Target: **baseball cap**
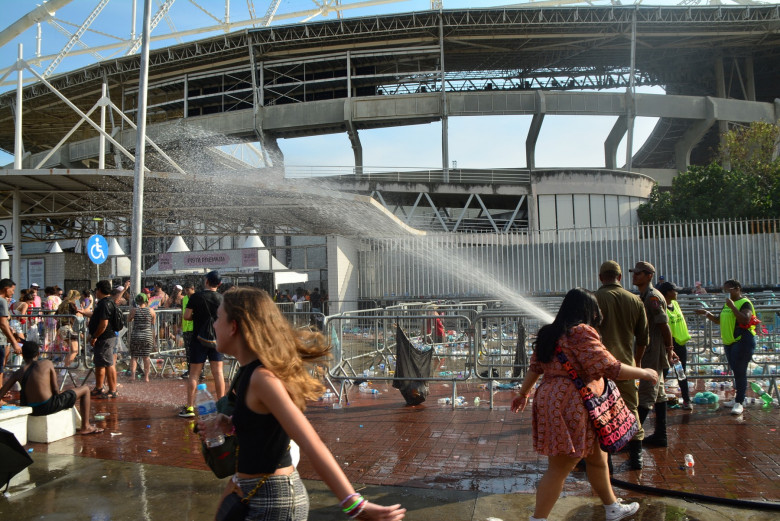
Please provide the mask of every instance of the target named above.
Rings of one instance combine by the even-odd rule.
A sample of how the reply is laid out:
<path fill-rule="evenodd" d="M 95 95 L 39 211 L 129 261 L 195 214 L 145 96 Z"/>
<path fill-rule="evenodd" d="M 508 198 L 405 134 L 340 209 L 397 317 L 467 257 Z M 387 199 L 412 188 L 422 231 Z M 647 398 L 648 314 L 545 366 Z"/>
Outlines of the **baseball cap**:
<path fill-rule="evenodd" d="M 621 267 L 615 260 L 609 260 L 602 263 L 599 270 L 599 275 L 609 272 L 613 272 L 619 275 L 622 275 Z"/>
<path fill-rule="evenodd" d="M 695 286 L 700 286 L 702 285 L 701 281 L 696 281 L 695 284 Z"/>
<path fill-rule="evenodd" d="M 218 271 L 214 270 L 215 271 L 211 271 L 206 274 L 205 278 L 209 283 L 212 286 L 219 286 L 221 283 L 221 277 Z"/>
<path fill-rule="evenodd" d="M 644 261 L 640 261 L 636 263 L 634 268 L 628 271 L 632 272 L 648 272 L 654 274 L 655 270 L 654 266 L 648 262 Z"/>
<path fill-rule="evenodd" d="M 679 292 L 682 288 L 669 281 L 665 281 L 655 286 L 657 290 L 663 294 L 665 294 L 670 291 L 677 291 Z"/>
<path fill-rule="evenodd" d="M 177 285 L 174 286 L 174 289 L 177 290 L 181 290 L 183 289 L 182 286 L 177 284 Z"/>
<path fill-rule="evenodd" d="M 29 286 L 32 288 L 38 288 L 40 287 L 37 283 L 33 283 Z"/>

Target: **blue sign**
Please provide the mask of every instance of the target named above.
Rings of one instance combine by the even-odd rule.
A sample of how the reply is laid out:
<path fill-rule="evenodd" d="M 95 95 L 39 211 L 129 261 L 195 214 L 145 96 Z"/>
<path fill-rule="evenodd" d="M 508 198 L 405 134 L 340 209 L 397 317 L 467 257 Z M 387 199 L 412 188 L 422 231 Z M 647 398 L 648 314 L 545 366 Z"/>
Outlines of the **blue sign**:
<path fill-rule="evenodd" d="M 105 238 L 101 235 L 95 234 L 88 239 L 87 246 L 87 254 L 91 261 L 96 264 L 101 264 L 107 260 L 108 256 L 108 244 Z"/>

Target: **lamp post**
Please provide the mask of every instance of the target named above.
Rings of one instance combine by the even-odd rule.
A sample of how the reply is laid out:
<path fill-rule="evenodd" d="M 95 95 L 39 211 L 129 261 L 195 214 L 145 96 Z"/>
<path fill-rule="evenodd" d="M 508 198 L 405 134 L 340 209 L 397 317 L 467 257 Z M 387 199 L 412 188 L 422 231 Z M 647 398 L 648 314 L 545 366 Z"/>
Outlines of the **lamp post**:
<path fill-rule="evenodd" d="M 142 244 L 143 230 L 143 206 L 146 128 L 147 102 L 147 83 L 148 79 L 151 14 L 151 0 L 144 0 L 142 41 L 138 90 L 138 100 L 134 178 L 132 230 L 131 245 L 131 295 L 139 294 L 141 287 Z"/>

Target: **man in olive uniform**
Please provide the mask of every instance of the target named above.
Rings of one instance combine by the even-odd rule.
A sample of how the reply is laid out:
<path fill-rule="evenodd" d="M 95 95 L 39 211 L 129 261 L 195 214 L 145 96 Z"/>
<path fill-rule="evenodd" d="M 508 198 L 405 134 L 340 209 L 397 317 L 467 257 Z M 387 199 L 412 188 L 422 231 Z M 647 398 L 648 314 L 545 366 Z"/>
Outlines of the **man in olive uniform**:
<path fill-rule="evenodd" d="M 653 435 L 644 438 L 645 445 L 667 447 L 666 422 L 667 406 L 663 375 L 666 369 L 671 368 L 670 362 L 677 358 L 673 350 L 673 340 L 671 330 L 669 326 L 666 301 L 662 294 L 653 287 L 652 280 L 656 270 L 653 265 L 645 261 L 636 262 L 635 268 L 631 270 L 633 284 L 640 290 L 640 297 L 645 307 L 650 332 L 648 346 L 641 359 L 641 367 L 653 369 L 657 371 L 659 375 L 658 381 L 655 385 L 647 381 L 641 381 L 639 387 L 639 405 L 638 409 L 640 422 L 644 421 L 652 407 L 655 412 L 655 429 Z"/>
<path fill-rule="evenodd" d="M 600 265 L 599 278 L 602 284 L 595 294 L 603 316 L 603 321 L 599 328 L 603 343 L 609 352 L 622 363 L 631 366 L 638 366 L 649 340 L 648 325 L 644 306 L 638 297 L 621 286 L 622 272 L 620 265 L 611 259 Z M 638 407 L 638 391 L 635 380 L 621 380 L 615 382 L 627 406 L 635 415 L 639 422 Z M 645 434 L 640 424 L 639 430 L 628 445 L 629 457 L 629 469 L 640 470 L 643 464 L 642 451 L 642 440 Z"/>

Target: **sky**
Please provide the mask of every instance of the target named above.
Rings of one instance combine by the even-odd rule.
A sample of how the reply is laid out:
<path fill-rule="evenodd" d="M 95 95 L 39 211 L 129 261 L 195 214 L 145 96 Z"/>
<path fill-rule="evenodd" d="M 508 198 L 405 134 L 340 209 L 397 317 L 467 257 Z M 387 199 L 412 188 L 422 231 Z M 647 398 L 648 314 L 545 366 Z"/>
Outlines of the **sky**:
<path fill-rule="evenodd" d="M 449 118 L 449 157 L 460 168 L 516 168 L 525 166 L 525 140 L 531 116 L 451 117 Z M 614 117 L 584 117 L 546 116 L 537 145 L 536 167 L 604 167 L 603 143 L 615 121 Z M 441 122 L 429 124 L 360 131 L 365 168 L 441 168 Z M 346 133 L 322 136 L 279 140 L 287 166 L 308 166 L 313 173 L 326 167 L 352 167 L 355 159 Z M 115 41 L 104 33 L 127 38 L 131 31 L 131 0 L 110 0 L 90 28 L 96 31 L 84 34 L 82 40 L 94 46 Z M 176 0 L 165 20 L 153 31 L 153 35 L 168 33 L 173 26 L 178 31 L 214 24 L 214 20 L 188 0 Z M 55 22 L 72 32 L 78 28 L 99 2 L 95 0 L 74 0 L 55 14 Z M 36 30 L 34 26 L 0 49 L 0 69 L 5 69 L 16 61 L 19 42 L 23 43 L 25 60 L 32 58 L 36 50 Z M 426 10 L 430 8 L 430 0 L 407 0 L 394 3 L 343 11 L 347 17 Z M 41 55 L 57 54 L 68 39 L 50 23 L 42 23 Z M 34 8 L 36 1 L 0 0 L 6 27 Z M 656 123 L 656 118 L 636 118 L 633 150 L 638 150 Z M 282 0 L 276 16 L 309 10 L 316 7 L 313 0 Z M 485 7 L 511 4 L 511 2 L 470 0 L 443 0 L 444 8 Z M 64 60 L 53 74 L 78 68 L 99 61 L 95 56 L 83 55 Z M 197 4 L 208 10 L 216 18 L 225 19 L 225 0 L 197 0 Z M 231 0 L 230 20 L 247 19 L 247 1 Z M 263 16 L 270 2 L 255 0 L 254 5 L 256 16 Z M 138 0 L 136 28 L 140 31 L 143 0 Z M 625 139 L 618 149 L 618 163 L 625 161 Z M 0 165 L 12 163 L 13 157 L 0 151 Z M 99 52 L 102 59 L 115 57 L 115 49 Z M 154 48 L 175 44 L 175 39 L 153 43 Z M 664 93 L 661 88 L 642 88 L 636 92 Z M 643 5 L 672 4 L 677 2 L 654 0 Z M 283 24 L 302 21 L 306 16 L 284 19 Z M 0 85 L 0 92 L 14 89 L 15 85 Z M 153 0 L 152 17 L 162 1 Z M 48 66 L 48 62 L 36 68 L 40 73 Z M 350 0 L 342 0 L 344 5 L 358 3 Z M 201 34 L 187 40 L 209 37 Z M 4 83 L 16 81 L 12 75 Z M 311 20 L 323 20 L 322 15 Z"/>

